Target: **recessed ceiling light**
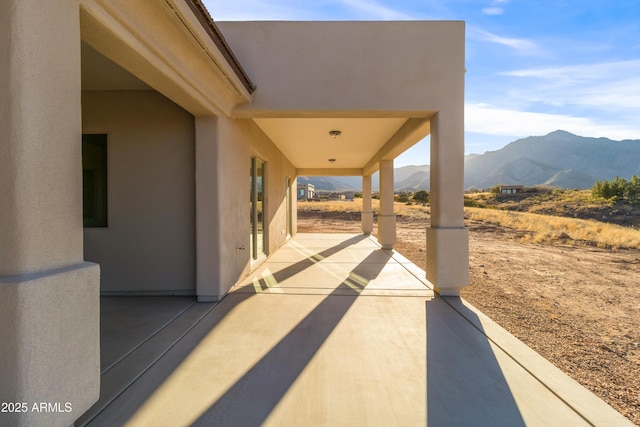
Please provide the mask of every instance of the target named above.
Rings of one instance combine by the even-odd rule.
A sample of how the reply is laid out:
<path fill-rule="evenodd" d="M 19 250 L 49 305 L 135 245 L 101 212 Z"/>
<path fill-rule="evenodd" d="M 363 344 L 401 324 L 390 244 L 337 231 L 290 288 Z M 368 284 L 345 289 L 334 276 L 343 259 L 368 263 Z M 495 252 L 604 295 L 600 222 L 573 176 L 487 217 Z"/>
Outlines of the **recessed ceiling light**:
<path fill-rule="evenodd" d="M 340 136 L 342 132 L 339 130 L 331 130 L 330 132 L 329 130 L 329 134 L 332 138 L 336 138 Z"/>

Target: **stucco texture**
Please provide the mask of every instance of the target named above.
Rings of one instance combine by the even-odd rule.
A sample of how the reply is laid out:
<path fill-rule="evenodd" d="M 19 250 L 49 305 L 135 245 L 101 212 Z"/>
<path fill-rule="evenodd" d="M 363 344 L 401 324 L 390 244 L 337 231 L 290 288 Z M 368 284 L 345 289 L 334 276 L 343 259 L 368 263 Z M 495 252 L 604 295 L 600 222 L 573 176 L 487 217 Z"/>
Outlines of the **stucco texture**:
<path fill-rule="evenodd" d="M 251 267 L 249 248 L 250 225 L 249 208 L 249 174 L 251 157 L 255 157 L 265 162 L 266 167 L 265 188 L 266 193 L 265 202 L 267 237 L 265 246 L 267 255 L 271 254 L 286 242 L 286 208 L 285 185 L 287 176 L 291 179 L 291 185 L 295 184 L 296 170 L 253 121 L 241 119 L 237 120 L 223 118 L 219 119 L 219 129 L 220 147 L 218 164 L 224 184 L 220 186 L 220 210 L 223 220 L 221 224 L 221 294 L 226 293 Z M 246 251 L 235 251 L 237 246 L 244 246 Z"/>
<path fill-rule="evenodd" d="M 439 22 L 418 21 L 386 22 L 270 22 L 217 22 L 231 47 L 257 86 L 253 101 L 236 109 L 235 115 L 250 115 L 257 117 L 268 112 L 298 115 L 313 112 L 317 114 L 328 111 L 358 113 L 365 117 L 373 112 L 389 116 L 410 112 L 422 115 L 426 112 L 441 110 L 445 104 L 456 103 L 463 94 L 464 62 L 464 21 Z"/>
<path fill-rule="evenodd" d="M 85 91 L 82 96 L 83 114 L 83 133 L 106 133 L 108 149 L 108 228 L 84 228 L 84 259 L 99 263 L 102 269 L 101 292 L 137 292 L 145 294 L 195 294 L 195 184 L 194 117 L 156 91 L 124 91 L 102 92 Z"/>

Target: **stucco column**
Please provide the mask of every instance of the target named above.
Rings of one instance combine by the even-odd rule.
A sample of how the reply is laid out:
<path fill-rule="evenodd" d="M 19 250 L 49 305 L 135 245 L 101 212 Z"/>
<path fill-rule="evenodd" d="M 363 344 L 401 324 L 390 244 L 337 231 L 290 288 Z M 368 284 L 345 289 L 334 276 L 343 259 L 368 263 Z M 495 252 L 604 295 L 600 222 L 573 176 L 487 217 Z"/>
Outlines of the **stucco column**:
<path fill-rule="evenodd" d="M 396 220 L 394 210 L 394 181 L 393 160 L 380 160 L 380 212 L 378 218 L 378 241 L 381 245 L 383 249 L 392 249 L 396 241 Z"/>
<path fill-rule="evenodd" d="M 220 262 L 220 228 L 219 183 L 217 162 L 219 157 L 218 152 L 218 122 L 215 116 L 195 117 L 196 155 L 195 169 L 196 173 L 196 291 L 199 302 L 207 302 L 218 301 L 220 296 L 221 269 Z"/>
<path fill-rule="evenodd" d="M 426 278 L 433 283 L 438 294 L 448 296 L 458 296 L 461 289 L 469 284 L 469 245 L 468 231 L 464 225 L 464 122 L 462 108 L 458 112 L 438 113 L 431 120 L 431 168 L 430 172 L 431 188 L 431 225 L 427 230 L 427 255 Z"/>
<path fill-rule="evenodd" d="M 80 24 L 78 1 L 46 2 L 31 0 L 4 0 L 0 5 L 0 167 L 0 362 L 0 402 L 26 402 L 26 412 L 0 413 L 0 425 L 69 425 L 98 399 L 100 378 L 99 329 L 99 266 L 83 261 L 81 129 Z M 59 412 L 37 412 L 31 406 L 37 402 L 62 402 Z"/>
<path fill-rule="evenodd" d="M 366 175 L 362 177 L 362 188 L 363 186 L 362 195 L 362 210 L 361 214 L 362 230 L 365 235 L 370 235 L 373 230 L 373 220 L 372 197 L 372 179 L 371 175 Z"/>

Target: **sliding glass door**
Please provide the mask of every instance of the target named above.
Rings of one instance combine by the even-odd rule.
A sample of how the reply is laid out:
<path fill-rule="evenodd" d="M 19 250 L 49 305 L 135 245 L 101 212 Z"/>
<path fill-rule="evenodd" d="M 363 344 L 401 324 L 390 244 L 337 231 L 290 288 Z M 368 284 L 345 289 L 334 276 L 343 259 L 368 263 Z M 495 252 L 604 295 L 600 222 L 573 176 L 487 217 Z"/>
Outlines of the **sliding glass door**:
<path fill-rule="evenodd" d="M 250 177 L 250 248 L 252 259 L 256 259 L 265 253 L 265 240 L 264 209 L 265 205 L 264 201 L 264 179 L 265 167 L 264 162 L 254 157 L 251 158 Z"/>
<path fill-rule="evenodd" d="M 286 231 L 288 236 L 292 236 L 292 204 L 291 183 L 291 179 L 287 176 L 285 186 L 286 184 L 286 190 L 285 188 L 286 194 Z"/>

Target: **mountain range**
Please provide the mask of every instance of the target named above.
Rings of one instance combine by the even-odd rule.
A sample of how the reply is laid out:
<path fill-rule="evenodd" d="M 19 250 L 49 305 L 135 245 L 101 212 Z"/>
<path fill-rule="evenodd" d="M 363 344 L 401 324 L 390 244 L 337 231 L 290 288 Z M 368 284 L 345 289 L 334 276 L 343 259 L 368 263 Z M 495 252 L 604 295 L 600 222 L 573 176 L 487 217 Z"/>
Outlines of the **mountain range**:
<path fill-rule="evenodd" d="M 596 180 L 612 180 L 616 175 L 627 179 L 634 175 L 640 175 L 640 140 L 627 140 L 617 141 L 606 138 L 582 137 L 562 130 L 558 130 L 543 136 L 532 136 L 514 141 L 499 150 L 486 152 L 482 154 L 472 154 L 465 157 L 465 188 L 486 189 L 500 184 L 533 186 L 542 185 L 564 188 L 590 189 Z M 407 166 L 394 169 L 394 186 L 396 191 L 415 191 L 430 188 L 429 165 Z M 320 191 L 358 191 L 362 189 L 361 177 L 298 177 L 298 183 L 310 182 Z M 379 190 L 379 181 L 377 173 L 372 177 L 373 191 Z"/>

